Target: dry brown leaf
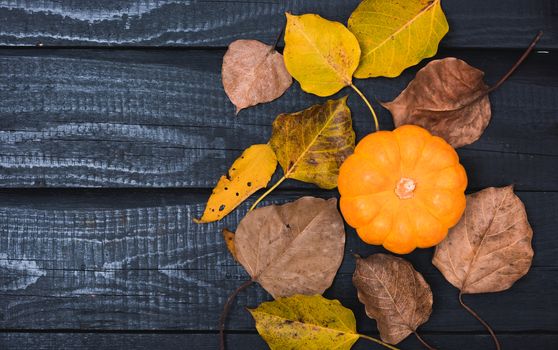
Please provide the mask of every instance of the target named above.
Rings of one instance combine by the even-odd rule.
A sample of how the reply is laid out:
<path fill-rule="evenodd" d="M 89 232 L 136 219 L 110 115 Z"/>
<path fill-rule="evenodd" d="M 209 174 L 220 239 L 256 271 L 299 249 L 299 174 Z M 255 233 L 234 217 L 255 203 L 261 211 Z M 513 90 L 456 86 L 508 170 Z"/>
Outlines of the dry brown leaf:
<path fill-rule="evenodd" d="M 303 197 L 295 201 L 280 206 L 274 205 L 259 208 L 250 212 L 241 220 L 236 232 L 234 242 L 238 260 L 251 276 L 253 281 L 257 282 L 275 298 L 301 294 L 307 295 L 321 294 L 330 286 L 343 258 L 345 234 L 343 221 L 337 209 L 337 200 L 333 198 L 328 200 L 311 197 Z"/>
<path fill-rule="evenodd" d="M 292 84 L 292 78 L 286 69 L 283 57 L 275 48 L 255 40 L 238 40 L 231 43 L 223 59 L 222 72 L 222 80 L 226 94 L 237 108 L 236 113 L 245 108 L 261 103 L 269 102 L 281 96 Z"/>
<path fill-rule="evenodd" d="M 433 263 L 442 273 L 447 280 L 464 294 L 496 292 L 508 289 L 516 281 L 527 273 L 530 268 L 534 252 L 531 246 L 532 230 L 528 222 L 524 205 L 518 197 L 514 194 L 512 185 L 501 188 L 492 187 L 467 196 L 467 206 L 464 214 L 459 223 L 451 229 L 446 239 L 437 246 L 433 259 Z"/>
<path fill-rule="evenodd" d="M 474 142 L 482 135 L 491 118 L 491 112 L 488 91 L 489 87 L 483 81 L 484 73 L 461 60 L 454 58 L 447 58 L 432 61 L 419 71 L 407 87 L 394 101 L 382 104 L 391 112 L 396 127 L 405 124 L 412 124 L 422 126 L 435 135 L 443 138 L 454 147 L 460 147 Z"/>
<path fill-rule="evenodd" d="M 417 272 L 409 262 L 401 258 L 385 254 L 375 254 L 364 259 L 358 258 L 353 278 L 353 284 L 357 288 L 359 300 L 365 305 L 366 312 L 369 317 L 376 320 L 382 341 L 396 345 L 412 333 L 416 332 L 417 328 L 428 320 L 432 311 L 433 297 L 430 287 L 419 272 Z"/>
<path fill-rule="evenodd" d="M 225 241 L 228 250 L 236 262 L 238 260 L 236 256 L 236 249 L 234 243 L 234 239 L 235 233 L 225 228 L 222 231 L 223 237 Z"/>

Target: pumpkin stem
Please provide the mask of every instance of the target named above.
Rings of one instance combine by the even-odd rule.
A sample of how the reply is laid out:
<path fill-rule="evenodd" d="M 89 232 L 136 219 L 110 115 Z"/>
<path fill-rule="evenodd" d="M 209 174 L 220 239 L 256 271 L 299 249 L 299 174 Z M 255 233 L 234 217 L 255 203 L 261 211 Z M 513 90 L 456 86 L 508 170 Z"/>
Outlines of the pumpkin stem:
<path fill-rule="evenodd" d="M 364 339 L 374 342 L 387 348 L 393 350 L 399 350 L 399 349 L 378 339 L 368 336 L 362 334 L 358 334 L 358 336 Z"/>
<path fill-rule="evenodd" d="M 274 43 L 272 51 L 273 50 L 277 51 L 276 50 L 280 40 L 284 33 L 285 27 L 284 25 L 281 29 L 281 30 Z"/>
<path fill-rule="evenodd" d="M 464 308 L 482 324 L 488 331 L 492 337 L 494 341 L 497 350 L 501 350 L 501 347 L 499 341 L 491 327 L 472 309 L 463 302 L 463 297 L 462 299 L 463 292 L 460 291 L 459 296 L 459 301 L 462 307 Z"/>
<path fill-rule="evenodd" d="M 251 211 L 256 208 L 257 205 L 284 181 L 288 178 L 285 176 L 284 176 L 280 179 L 271 187 L 257 199 L 255 203 L 250 207 L 249 211 Z"/>
<path fill-rule="evenodd" d="M 372 116 L 374 120 L 376 131 L 380 131 L 379 125 L 378 118 L 373 107 L 366 97 L 355 85 L 351 83 L 349 86 L 360 96 L 367 106 L 371 112 Z"/>
<path fill-rule="evenodd" d="M 233 301 L 239 293 L 253 284 L 255 282 L 252 280 L 248 280 L 240 286 L 230 295 L 225 304 L 219 321 L 220 346 L 220 350 L 226 350 L 225 331 L 225 327 L 226 319 Z"/>
<path fill-rule="evenodd" d="M 409 199 L 413 197 L 413 194 L 416 187 L 416 183 L 413 179 L 402 177 L 397 184 L 395 190 L 395 192 L 400 199 Z"/>
<path fill-rule="evenodd" d="M 413 332 L 416 337 L 422 345 L 426 347 L 427 349 L 432 350 L 436 350 L 436 348 L 435 348 L 430 345 L 415 331 Z"/>

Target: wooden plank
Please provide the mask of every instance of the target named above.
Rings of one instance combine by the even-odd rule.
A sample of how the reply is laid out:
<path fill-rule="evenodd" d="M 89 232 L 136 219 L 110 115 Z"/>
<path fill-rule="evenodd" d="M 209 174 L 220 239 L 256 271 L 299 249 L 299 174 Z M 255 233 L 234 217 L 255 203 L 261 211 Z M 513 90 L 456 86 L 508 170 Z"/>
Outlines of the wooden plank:
<path fill-rule="evenodd" d="M 248 277 L 243 269 L 234 262 L 227 252 L 220 234 L 222 227 L 234 228 L 247 209 L 246 205 L 219 223 L 198 226 L 190 220 L 201 212 L 206 195 L 178 191 L 174 195 L 150 193 L 102 195 L 62 195 L 54 191 L 50 195 L 28 191 L 20 195 L 15 191 L 3 191 L 0 200 L 0 329 L 96 329 L 119 330 L 156 329 L 181 330 L 215 330 L 221 308 L 229 293 Z M 558 243 L 555 238 L 558 209 L 558 193 L 521 192 L 535 233 L 534 248 L 536 252 L 532 270 L 510 290 L 503 293 L 467 296 L 466 301 L 476 309 L 499 331 L 558 331 L 557 299 L 558 281 Z M 450 286 L 430 263 L 432 250 L 421 250 L 407 256 L 436 291 L 434 314 L 424 330 L 428 332 L 461 331 L 482 331 L 482 327 L 458 305 L 456 289 Z M 360 328 L 370 332 L 375 326 L 366 317 L 351 282 L 355 252 L 365 256 L 383 250 L 361 243 L 352 229 L 348 229 L 345 259 L 335 283 L 326 295 L 340 300 L 355 311 Z M 270 298 L 259 286 L 254 286 L 239 296 L 237 306 L 233 308 L 229 328 L 233 330 L 254 330 L 251 318 L 240 306 L 254 306 Z M 302 193 L 277 193 L 272 199 L 277 202 L 298 198 Z"/>
<path fill-rule="evenodd" d="M 109 350 L 133 349 L 140 350 L 164 350 L 183 349 L 212 350 L 218 348 L 218 336 L 214 334 L 163 334 L 109 333 L 0 333 L 0 349 L 18 350 L 39 349 L 43 350 L 86 349 Z M 542 350 L 555 350 L 558 346 L 558 335 L 552 334 L 500 334 L 499 339 L 503 348 L 509 350 L 537 349 Z M 492 345 L 489 335 L 479 334 L 425 334 L 424 337 L 435 347 L 445 349 L 460 349 L 464 346 L 470 349 L 486 348 Z M 265 343 L 257 334 L 232 334 L 227 336 L 227 344 L 230 349 L 268 349 Z M 400 348 L 408 350 L 420 350 L 425 349 L 412 336 L 399 344 Z M 360 339 L 352 349 L 359 350 L 380 349 L 380 348 Z"/>
<path fill-rule="evenodd" d="M 0 141 L 0 187 L 211 187 L 243 149 L 253 143 L 266 142 L 271 132 L 271 122 L 279 112 L 297 111 L 324 100 L 303 92 L 296 83 L 280 100 L 241 112 L 238 117 L 234 117 L 234 108 L 225 95 L 220 82 L 221 50 L 156 51 L 40 50 L 0 50 L 0 59 Z M 554 169 L 557 165 L 558 147 L 555 116 L 558 112 L 558 70 L 555 64 L 556 54 L 533 54 L 503 88 L 492 95 L 493 120 L 482 139 L 459 151 L 470 174 L 472 188 L 513 183 L 521 190 L 558 190 Z M 495 82 L 517 58 L 517 52 L 459 50 L 442 52 L 440 56 L 455 55 L 487 71 L 487 82 Z M 391 100 L 404 88 L 416 72 L 416 68 L 406 71 L 401 78 L 364 80 L 356 82 L 372 99 Z M 363 103 L 350 91 L 344 91 L 336 96 L 350 94 L 349 104 L 352 109 L 357 136 L 361 137 L 372 130 L 371 119 Z M 386 110 L 377 106 L 383 128 L 392 128 L 391 118 Z M 289 183 L 286 187 L 300 187 L 299 183 Z"/>
<path fill-rule="evenodd" d="M 30 0 L 26 1 L 0 0 L 0 45 L 35 45 L 39 43 L 46 45 L 131 46 L 225 46 L 235 39 L 244 38 L 257 39 L 272 43 L 284 22 L 284 12 L 302 13 L 315 12 L 327 18 L 345 22 L 360 0 L 345 1 L 327 0 L 320 1 L 300 0 L 275 1 L 271 0 L 255 1 L 232 0 L 218 1 L 142 0 L 94 1 L 62 3 L 54 1 Z M 536 32 L 541 29 L 547 32 L 541 43 L 541 47 L 558 48 L 557 8 L 554 0 L 508 0 L 503 7 L 499 1 L 472 0 L 468 1 L 447 0 L 442 3 L 452 29 L 442 44 L 447 47 L 517 48 L 525 46 Z"/>

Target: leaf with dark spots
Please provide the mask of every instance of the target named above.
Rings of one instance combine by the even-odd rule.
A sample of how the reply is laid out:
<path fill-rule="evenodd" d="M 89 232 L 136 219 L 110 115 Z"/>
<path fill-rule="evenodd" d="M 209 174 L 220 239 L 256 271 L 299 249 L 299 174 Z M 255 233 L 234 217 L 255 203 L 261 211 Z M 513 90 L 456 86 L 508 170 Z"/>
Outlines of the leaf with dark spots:
<path fill-rule="evenodd" d="M 202 217 L 193 221 L 198 223 L 205 223 L 220 220 L 228 214 L 253 193 L 267 185 L 277 166 L 277 159 L 271 147 L 267 144 L 257 144 L 250 147 L 243 152 L 242 156 L 235 161 L 227 173 L 220 178 L 208 201 Z"/>

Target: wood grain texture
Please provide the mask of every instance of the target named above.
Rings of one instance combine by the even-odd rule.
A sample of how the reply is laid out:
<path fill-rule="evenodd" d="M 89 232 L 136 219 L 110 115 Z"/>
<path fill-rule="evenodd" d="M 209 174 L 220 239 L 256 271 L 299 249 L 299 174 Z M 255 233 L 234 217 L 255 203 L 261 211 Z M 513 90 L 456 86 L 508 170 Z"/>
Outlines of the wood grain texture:
<path fill-rule="evenodd" d="M 152 51 L 130 50 L 4 50 L 0 55 L 0 187 L 188 187 L 201 188 L 212 187 L 243 149 L 254 143 L 266 142 L 271 133 L 271 123 L 277 114 L 301 110 L 324 100 L 302 92 L 297 83 L 279 100 L 243 111 L 237 117 L 221 86 L 220 73 L 223 50 Z M 482 139 L 459 151 L 463 162 L 470 175 L 470 187 L 477 189 L 514 183 L 520 190 L 558 190 L 554 171 L 558 158 L 558 96 L 556 54 L 533 54 L 502 88 L 491 95 L 493 118 Z M 455 55 L 486 71 L 489 83 L 497 80 L 517 58 L 517 51 L 442 51 L 441 56 Z M 356 83 L 370 97 L 385 101 L 393 99 L 414 76 L 416 68 L 406 71 L 401 78 L 363 80 Z M 337 97 L 348 94 L 358 139 L 373 130 L 372 121 L 365 105 L 349 90 L 340 92 Z M 389 113 L 376 104 L 384 129 L 393 127 Z M 302 184 L 291 182 L 283 186 L 293 188 Z"/>
<path fill-rule="evenodd" d="M 204 194 L 192 194 L 185 190 L 154 192 L 110 191 L 104 195 L 81 193 L 61 195 L 59 191 L 3 191 L 0 196 L 0 329 L 84 329 L 117 330 L 159 329 L 176 330 L 215 330 L 220 310 L 228 294 L 249 276 L 230 256 L 221 237 L 221 227 L 233 228 L 247 209 L 246 205 L 218 224 L 196 225 L 190 220 L 203 209 Z M 558 244 L 555 239 L 555 219 L 558 214 L 558 193 L 522 192 L 520 196 L 526 205 L 534 231 L 534 248 L 536 252 L 532 270 L 508 292 L 467 297 L 467 302 L 477 309 L 499 331 L 558 331 L 556 288 L 558 288 Z M 433 317 L 421 329 L 428 332 L 461 331 L 482 331 L 482 327 L 461 309 L 457 300 L 457 290 L 447 283 L 430 262 L 433 250 L 422 250 L 407 256 L 435 291 Z M 326 292 L 326 296 L 339 299 L 348 307 L 355 311 L 359 328 L 365 331 L 373 331 L 374 325 L 365 315 L 351 282 L 355 262 L 351 255 L 358 252 L 362 257 L 383 249 L 362 244 L 353 230 L 348 230 L 345 258 L 332 288 Z M 240 306 L 255 306 L 271 297 L 258 286 L 253 286 L 238 297 L 238 304 L 233 309 L 228 328 L 242 331 L 253 330 L 253 320 Z M 272 199 L 277 203 L 300 197 L 302 193 L 277 193 Z M 330 192 L 321 192 L 324 198 Z"/>
<path fill-rule="evenodd" d="M 284 12 L 289 11 L 296 14 L 312 12 L 320 14 L 326 18 L 346 23 L 349 16 L 358 4 L 359 0 L 342 1 L 330 0 L 319 1 L 303 0 L 276 1 L 272 0 L 249 1 L 239 0 L 212 1 L 154 0 L 78 1 L 62 2 L 51 0 L 0 0 L 0 45 L 35 45 L 39 42 L 48 45 L 131 46 L 225 46 L 236 39 L 257 39 L 272 44 L 285 21 Z M 547 32 L 541 43 L 541 47 L 554 48 L 558 47 L 556 6 L 553 0 L 508 0 L 503 7 L 499 1 L 472 0 L 468 1 L 447 0 L 442 3 L 452 30 L 441 44 L 447 47 L 489 47 L 512 48 L 523 47 L 540 28 Z"/>
<path fill-rule="evenodd" d="M 79 349 L 112 350 L 130 349 L 145 350 L 180 350 L 184 349 L 211 350 L 218 348 L 218 336 L 214 334 L 175 334 L 95 333 L 0 333 L 0 348 L 14 350 L 75 350 Z M 542 350 L 555 350 L 558 346 L 558 336 L 550 334 L 500 334 L 499 338 L 504 349 L 511 350 L 535 349 Z M 460 349 L 465 343 L 469 349 L 488 348 L 491 340 L 488 335 L 476 334 L 422 334 L 435 347 L 445 349 Z M 227 336 L 228 347 L 232 349 L 267 349 L 264 341 L 257 334 L 232 334 Z M 414 337 L 410 337 L 400 344 L 402 349 L 411 350 L 420 350 L 424 349 Z M 354 345 L 353 350 L 368 350 L 375 347 L 369 342 L 361 340 Z"/>

